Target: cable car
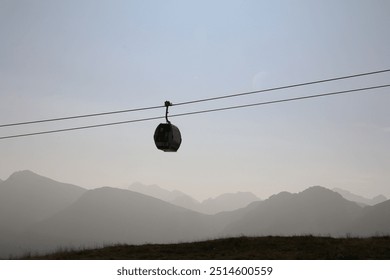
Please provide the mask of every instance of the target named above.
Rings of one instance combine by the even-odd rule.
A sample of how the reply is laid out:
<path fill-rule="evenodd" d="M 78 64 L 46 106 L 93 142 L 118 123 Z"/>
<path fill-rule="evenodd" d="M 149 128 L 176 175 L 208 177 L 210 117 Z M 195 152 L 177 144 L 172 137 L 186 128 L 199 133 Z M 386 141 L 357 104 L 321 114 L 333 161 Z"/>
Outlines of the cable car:
<path fill-rule="evenodd" d="M 174 125 L 168 120 L 168 107 L 173 105 L 168 101 L 165 102 L 166 110 L 166 123 L 160 123 L 157 127 L 154 134 L 154 139 L 156 147 L 160 150 L 167 152 L 176 152 L 180 146 L 182 141 L 181 134 L 178 128 Z"/>
<path fill-rule="evenodd" d="M 179 148 L 181 144 L 182 141 L 181 134 L 178 128 L 174 125 L 170 123 L 160 123 L 156 129 L 154 135 L 154 140 L 157 148 L 165 152 L 176 152 Z"/>

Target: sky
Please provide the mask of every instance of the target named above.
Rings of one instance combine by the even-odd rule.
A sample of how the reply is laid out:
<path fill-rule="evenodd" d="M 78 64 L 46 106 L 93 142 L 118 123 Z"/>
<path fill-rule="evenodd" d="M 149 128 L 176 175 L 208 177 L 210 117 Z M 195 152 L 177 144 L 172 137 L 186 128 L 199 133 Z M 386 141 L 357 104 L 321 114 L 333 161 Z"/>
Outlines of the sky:
<path fill-rule="evenodd" d="M 224 1 L 100 1 L 84 0 L 54 1 L 0 0 L 0 124 L 163 105 L 165 100 L 175 103 L 386 69 L 390 68 L 390 16 L 390 2 L 385 0 L 357 1 Z M 15 171 L 27 169 L 56 180 L 91 188 L 104 186 L 125 187 L 134 182 L 158 185 L 169 190 L 180 190 L 200 200 L 228 192 L 249 191 L 264 199 L 280 191 L 298 192 L 316 184 L 329 188 L 342 188 L 367 197 L 383 194 L 390 198 L 390 115 L 388 111 L 390 100 L 389 88 L 343 95 L 180 117 L 170 119 L 181 131 L 183 141 L 178 153 L 165 153 L 156 149 L 153 140 L 154 129 L 164 119 L 46 135 L 0 140 L 0 179 L 5 180 Z M 174 107 L 169 110 L 171 115 L 189 112 L 386 84 L 390 79 L 390 72 L 376 75 L 291 89 Z M 153 110 L 50 123 L 0 128 L 0 136 L 160 116 L 165 115 L 165 108 Z"/>

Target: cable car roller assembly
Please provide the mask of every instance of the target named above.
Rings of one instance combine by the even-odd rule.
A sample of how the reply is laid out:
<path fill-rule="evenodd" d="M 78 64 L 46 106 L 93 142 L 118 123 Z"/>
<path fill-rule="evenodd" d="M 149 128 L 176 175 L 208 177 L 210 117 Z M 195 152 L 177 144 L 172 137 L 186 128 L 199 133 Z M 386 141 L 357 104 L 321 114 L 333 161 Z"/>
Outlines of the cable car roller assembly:
<path fill-rule="evenodd" d="M 160 150 L 167 152 L 176 152 L 180 146 L 182 141 L 181 134 L 178 128 L 174 125 L 168 120 L 168 110 L 169 106 L 172 106 L 172 103 L 168 101 L 165 101 L 166 113 L 165 115 L 166 123 L 160 123 L 157 127 L 154 134 L 154 139 L 156 147 Z"/>

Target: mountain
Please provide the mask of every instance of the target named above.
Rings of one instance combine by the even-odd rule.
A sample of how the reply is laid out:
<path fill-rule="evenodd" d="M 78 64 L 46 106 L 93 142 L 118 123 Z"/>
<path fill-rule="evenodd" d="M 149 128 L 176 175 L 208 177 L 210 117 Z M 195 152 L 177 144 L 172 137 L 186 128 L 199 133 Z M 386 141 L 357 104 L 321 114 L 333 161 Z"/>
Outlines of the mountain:
<path fill-rule="evenodd" d="M 73 247 L 80 248 L 100 246 L 115 243 L 139 244 L 148 243 L 174 243 L 222 237 L 246 235 L 281 235 L 286 236 L 307 234 L 333 236 L 366 236 L 390 234 L 390 200 L 371 206 L 362 207 L 355 202 L 347 200 L 338 193 L 322 187 L 311 187 L 299 193 L 282 192 L 262 201 L 249 193 L 224 194 L 218 197 L 200 202 L 183 193 L 175 191 L 169 192 L 155 186 L 149 189 L 172 202 L 167 201 L 133 191 L 106 187 L 89 190 L 73 185 L 61 183 L 28 171 L 13 173 L 6 181 L 0 182 L 0 258 L 6 258 L 10 255 L 19 255 L 26 252 L 48 252 L 62 247 L 66 248 Z M 205 214 L 173 204 L 191 205 L 195 208 L 200 206 L 201 211 L 218 211 L 218 214 Z M 240 207 L 248 203 L 247 207 Z"/>
<path fill-rule="evenodd" d="M 351 234 L 359 236 L 373 236 L 390 235 L 390 199 L 381 203 L 377 204 L 373 206 L 368 206 L 363 209 L 362 213 L 355 221 L 351 229 Z"/>
<path fill-rule="evenodd" d="M 182 196 L 188 196 L 184 193 L 176 190 L 172 191 L 169 191 L 162 188 L 157 185 L 145 185 L 141 183 L 137 182 L 129 186 L 128 190 L 140 193 L 160 199 L 168 202 L 174 200 L 179 197 Z"/>
<path fill-rule="evenodd" d="M 39 221 L 50 217 L 59 211 L 67 207 L 77 200 L 86 190 L 80 187 L 74 185 L 62 183 L 53 180 L 36 174 L 30 171 L 20 171 L 14 173 L 5 181 L 0 184 L 0 220 L 1 228 L 11 231 L 20 231 Z"/>
<path fill-rule="evenodd" d="M 166 190 L 156 185 L 145 185 L 141 183 L 137 182 L 138 183 L 134 183 L 127 188 L 130 190 L 136 192 L 156 198 L 170 203 L 175 205 L 199 212 L 202 212 L 200 208 L 200 203 L 196 200 L 190 196 L 180 191 L 175 190 L 171 191 Z"/>
<path fill-rule="evenodd" d="M 252 193 L 248 192 L 238 192 L 236 193 L 229 193 L 223 194 L 215 198 L 211 198 L 204 200 L 201 204 L 202 210 L 203 208 L 203 213 L 213 214 L 225 211 L 230 211 L 246 207 L 253 202 L 261 200 Z"/>
<path fill-rule="evenodd" d="M 208 216 L 179 207 L 149 196 L 127 190 L 106 187 L 87 191 L 75 203 L 44 221 L 37 224 L 28 231 L 29 235 L 39 236 L 49 240 L 56 240 L 55 246 L 94 246 L 115 243 L 141 244 L 146 243 L 168 243 L 180 241 L 191 241 L 209 237 L 219 231 Z M 54 243 L 50 242 L 43 244 L 39 242 L 37 247 L 33 242 L 28 247 L 36 249 L 40 248 L 53 249 Z"/>
<path fill-rule="evenodd" d="M 299 235 L 303 234 L 326 235 L 338 235 L 346 233 L 353 220 L 357 218 L 363 209 L 355 203 L 345 199 L 339 194 L 323 187 L 312 187 L 300 193 L 294 194 L 283 192 L 273 196 L 257 205 L 257 207 L 245 215 L 240 220 L 228 225 L 225 231 L 231 235 Z"/>
<path fill-rule="evenodd" d="M 167 201 L 175 205 L 179 206 L 195 211 L 205 214 L 212 215 L 223 212 L 233 211 L 248 206 L 250 203 L 261 200 L 253 194 L 249 192 L 238 192 L 236 193 L 229 193 L 223 194 L 214 198 L 210 198 L 200 202 L 187 195 L 181 195 L 170 201 Z"/>
<path fill-rule="evenodd" d="M 230 211 L 245 207 L 251 203 L 260 199 L 253 194 L 249 192 L 226 193 L 214 198 L 210 198 L 200 202 L 185 193 L 176 190 L 172 191 L 166 190 L 156 185 L 144 185 L 140 183 L 135 183 L 129 186 L 129 190 L 137 192 L 157 198 L 178 206 L 202 213 L 211 215 L 225 211 Z"/>
<path fill-rule="evenodd" d="M 200 202 L 188 195 L 184 194 L 176 197 L 172 200 L 166 201 L 174 205 L 189 209 L 190 210 L 197 211 L 195 212 L 205 213 L 202 208 Z"/>
<path fill-rule="evenodd" d="M 386 201 L 387 199 L 385 196 L 381 195 L 379 195 L 373 198 L 369 199 L 352 193 L 346 190 L 339 188 L 334 188 L 332 190 L 342 195 L 345 199 L 359 203 L 365 205 L 373 205 Z"/>

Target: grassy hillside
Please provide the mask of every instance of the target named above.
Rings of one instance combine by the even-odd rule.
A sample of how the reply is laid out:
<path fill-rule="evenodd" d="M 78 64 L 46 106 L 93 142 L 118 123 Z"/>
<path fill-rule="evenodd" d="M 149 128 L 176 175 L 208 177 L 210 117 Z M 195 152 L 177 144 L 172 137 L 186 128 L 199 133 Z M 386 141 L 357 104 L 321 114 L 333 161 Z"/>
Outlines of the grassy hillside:
<path fill-rule="evenodd" d="M 131 245 L 118 245 L 106 247 L 98 249 L 78 250 L 63 250 L 49 255 L 41 256 L 26 256 L 22 259 L 54 259 L 63 260 L 67 259 L 76 260 L 80 259 L 95 260 L 135 259 L 140 260 L 179 259 L 183 260 L 194 259 L 247 259 L 245 260 L 256 259 L 282 260 L 289 259 L 329 259 L 333 260 L 346 259 L 350 259 L 354 260 L 361 259 L 390 259 L 390 237 L 354 238 L 337 238 L 305 236 L 297 236 L 293 237 L 244 237 L 220 239 L 200 242 L 162 245 L 155 244 L 135 246 Z"/>

